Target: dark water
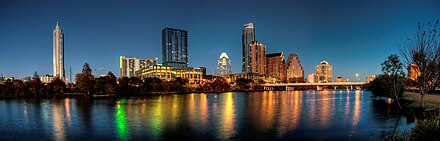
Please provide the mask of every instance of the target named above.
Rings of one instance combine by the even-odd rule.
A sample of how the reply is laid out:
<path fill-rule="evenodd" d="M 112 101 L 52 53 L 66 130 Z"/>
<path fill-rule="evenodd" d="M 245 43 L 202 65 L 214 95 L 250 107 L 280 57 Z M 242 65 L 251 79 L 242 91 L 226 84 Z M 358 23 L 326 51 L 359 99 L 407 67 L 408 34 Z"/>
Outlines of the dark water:
<path fill-rule="evenodd" d="M 209 94 L 167 95 L 137 98 L 121 99 L 101 99 L 90 101 L 79 99 L 48 99 L 38 100 L 32 99 L 10 100 L 0 100 L 0 140 L 151 140 L 290 140 L 377 140 L 383 132 L 393 130 L 396 124 L 397 117 L 386 114 L 390 111 L 383 105 L 379 106 L 372 101 L 370 91 L 282 91 L 278 92 L 231 93 Z M 413 127 L 414 123 L 407 124 L 406 118 L 401 118 L 397 125 L 400 131 Z"/>

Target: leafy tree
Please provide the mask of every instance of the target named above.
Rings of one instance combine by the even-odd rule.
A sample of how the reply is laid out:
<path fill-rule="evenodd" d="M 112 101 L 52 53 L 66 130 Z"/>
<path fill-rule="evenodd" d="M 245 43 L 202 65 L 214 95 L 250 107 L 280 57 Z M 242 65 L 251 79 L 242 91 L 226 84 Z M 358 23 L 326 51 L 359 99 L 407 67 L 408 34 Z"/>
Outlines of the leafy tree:
<path fill-rule="evenodd" d="M 88 63 L 85 63 L 82 70 L 82 71 L 83 72 L 76 76 L 77 86 L 81 92 L 84 92 L 88 94 L 93 93 L 94 85 L 94 76 L 92 74 L 92 70 L 90 68 Z"/>
<path fill-rule="evenodd" d="M 424 105 L 424 98 L 425 94 L 429 91 L 433 91 L 440 83 L 440 40 L 438 30 L 439 19 L 432 25 L 429 21 L 427 25 L 418 23 L 418 29 L 415 35 L 412 39 L 408 39 L 401 50 L 403 56 L 405 57 L 407 65 L 413 64 L 419 69 L 415 69 L 417 76 L 417 80 L 416 85 L 418 86 L 419 92 L 421 96 L 421 107 L 425 106 Z"/>
<path fill-rule="evenodd" d="M 227 91 L 231 88 L 230 87 L 226 80 L 222 78 L 216 78 L 212 84 L 210 85 L 212 85 L 212 89 L 216 92 L 222 92 Z"/>
<path fill-rule="evenodd" d="M 41 81 L 37 72 L 34 72 L 34 75 L 31 81 L 30 90 L 30 91 L 33 95 L 38 97 L 41 96 L 42 92 L 42 91 L 44 87 L 43 83 Z"/>
<path fill-rule="evenodd" d="M 53 81 L 49 84 L 53 86 L 53 92 L 56 96 L 57 95 L 64 93 L 65 89 L 66 89 L 66 85 L 64 81 L 62 81 L 59 77 L 55 77 Z"/>
<path fill-rule="evenodd" d="M 25 89 L 23 81 L 19 80 L 14 80 L 13 82 L 13 86 L 14 92 L 16 95 L 17 96 L 24 96 Z"/>
<path fill-rule="evenodd" d="M 397 102 L 400 109 L 401 109 L 401 106 L 399 100 L 400 95 L 404 92 L 403 91 L 402 89 L 404 88 L 405 80 L 404 82 L 405 75 L 403 71 L 403 65 L 396 54 L 391 54 L 386 61 L 382 63 L 382 72 L 386 75 L 388 75 L 384 77 L 390 77 L 392 84 L 391 86 L 394 97 L 394 98 Z"/>
<path fill-rule="evenodd" d="M 116 91 L 117 83 L 116 76 L 110 71 L 109 71 L 106 77 L 105 92 L 107 94 L 115 93 Z"/>

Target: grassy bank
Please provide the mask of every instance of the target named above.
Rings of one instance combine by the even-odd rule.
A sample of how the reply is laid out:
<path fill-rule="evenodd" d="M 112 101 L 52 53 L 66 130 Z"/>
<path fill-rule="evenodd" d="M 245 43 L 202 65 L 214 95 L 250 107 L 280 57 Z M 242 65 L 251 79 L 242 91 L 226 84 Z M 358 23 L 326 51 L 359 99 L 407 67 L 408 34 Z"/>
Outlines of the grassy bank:
<path fill-rule="evenodd" d="M 440 95 L 434 94 L 426 94 L 424 97 L 424 106 L 426 109 L 427 110 L 436 110 L 440 109 Z M 411 101 L 413 102 L 408 105 L 406 105 L 406 106 L 415 108 L 420 107 L 421 96 L 419 93 L 413 92 L 404 92 L 402 99 L 405 100 Z"/>

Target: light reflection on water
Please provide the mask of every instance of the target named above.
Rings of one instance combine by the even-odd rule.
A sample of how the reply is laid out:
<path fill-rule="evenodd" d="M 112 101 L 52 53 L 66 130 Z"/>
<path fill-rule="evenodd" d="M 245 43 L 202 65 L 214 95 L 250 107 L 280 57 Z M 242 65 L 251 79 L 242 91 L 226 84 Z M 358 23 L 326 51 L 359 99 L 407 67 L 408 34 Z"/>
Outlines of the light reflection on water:
<path fill-rule="evenodd" d="M 33 99 L 11 100 L 0 100 L 0 127 L 5 127 L 0 132 L 0 140 L 25 139 L 32 138 L 36 140 L 81 140 L 85 139 L 94 140 L 136 140 L 140 139 L 155 140 L 181 140 L 185 139 L 200 140 L 268 140 L 277 139 L 320 140 L 324 139 L 345 140 L 377 140 L 382 132 L 392 130 L 397 118 L 387 114 L 383 115 L 381 111 L 389 111 L 388 106 L 381 109 L 373 105 L 370 92 L 364 91 L 348 91 L 338 90 L 336 91 L 271 91 L 247 93 L 240 93 L 234 92 L 215 94 L 164 95 L 158 96 L 117 99 L 99 99 L 91 101 L 79 99 L 51 99 L 37 100 Z M 406 125 L 404 118 L 399 122 L 399 127 L 410 128 L 413 124 Z"/>

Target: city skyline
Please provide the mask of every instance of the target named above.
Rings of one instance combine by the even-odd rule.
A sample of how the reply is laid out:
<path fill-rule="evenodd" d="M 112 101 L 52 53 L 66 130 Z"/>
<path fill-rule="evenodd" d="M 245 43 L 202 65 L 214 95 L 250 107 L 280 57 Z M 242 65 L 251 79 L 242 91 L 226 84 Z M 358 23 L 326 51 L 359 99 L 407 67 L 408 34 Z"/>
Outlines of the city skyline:
<path fill-rule="evenodd" d="M 337 1 L 337 3 L 349 3 L 350 6 L 333 5 L 325 6 L 326 1 L 320 5 L 304 2 L 278 2 L 268 3 L 260 2 L 250 3 L 254 6 L 270 8 L 274 11 L 261 12 L 257 10 L 252 10 L 242 13 L 238 13 L 240 4 L 245 2 L 222 2 L 207 4 L 200 1 L 193 1 L 188 4 L 174 0 L 177 6 L 182 3 L 183 7 L 173 7 L 177 10 L 183 10 L 182 17 L 172 16 L 171 20 L 161 18 L 171 14 L 154 12 L 159 10 L 154 6 L 166 4 L 168 2 L 143 2 L 137 1 L 120 5 L 111 2 L 104 4 L 97 2 L 67 2 L 59 3 L 26 1 L 22 2 L 10 1 L 1 1 L 0 6 L 1 12 L 0 16 L 3 20 L 0 24 L 0 51 L 3 52 L 0 73 L 4 76 L 14 76 L 20 78 L 32 75 L 35 70 L 41 75 L 52 73 L 51 36 L 50 32 L 54 24 L 58 19 L 69 36 L 66 40 L 65 67 L 72 68 L 74 74 L 80 72 L 83 64 L 87 62 L 94 68 L 106 67 L 116 75 L 119 71 L 119 55 L 155 58 L 160 57 L 161 51 L 160 30 L 166 27 L 175 27 L 187 30 L 191 33 L 188 43 L 189 66 L 199 67 L 203 66 L 208 69 L 208 74 L 214 74 L 216 66 L 217 54 L 224 51 L 228 53 L 232 61 L 232 73 L 241 73 L 241 42 L 240 33 L 245 23 L 253 22 L 258 30 L 258 40 L 267 45 L 267 53 L 282 52 L 286 53 L 297 52 L 299 56 L 304 69 L 304 74 L 314 73 L 314 66 L 322 60 L 326 60 L 332 63 L 334 77 L 341 76 L 355 81 L 355 74 L 358 72 L 362 81 L 367 75 L 380 73 L 380 64 L 390 54 L 399 54 L 398 46 L 406 39 L 411 37 L 416 30 L 417 22 L 426 22 L 436 20 L 435 13 L 439 13 L 438 1 L 432 1 L 424 3 L 405 1 L 395 5 L 397 1 L 385 2 L 351 2 Z M 55 6 L 56 13 L 40 10 Z M 231 10 L 215 12 L 217 8 L 213 5 L 220 5 L 219 8 L 226 8 Z M 323 7 L 318 11 L 309 11 L 309 7 Z M 18 55 L 19 57 L 12 62 L 5 61 Z M 341 8 L 339 12 L 327 10 Z M 278 13 L 271 19 L 264 18 Z M 83 9 L 79 13 L 73 9 Z M 293 14 L 295 13 L 313 13 L 311 14 Z M 220 22 L 213 20 L 220 18 Z M 370 19 L 368 22 L 362 19 Z M 333 18 L 337 20 L 328 20 Z"/>

